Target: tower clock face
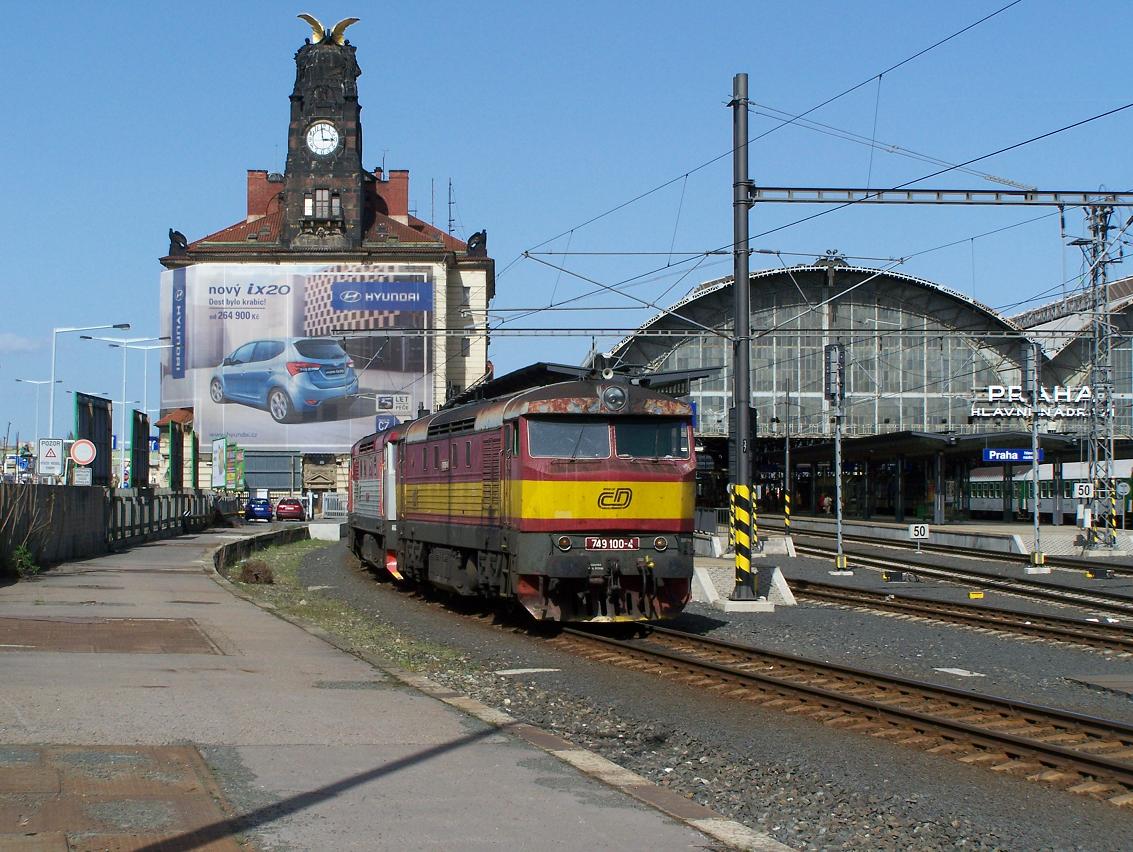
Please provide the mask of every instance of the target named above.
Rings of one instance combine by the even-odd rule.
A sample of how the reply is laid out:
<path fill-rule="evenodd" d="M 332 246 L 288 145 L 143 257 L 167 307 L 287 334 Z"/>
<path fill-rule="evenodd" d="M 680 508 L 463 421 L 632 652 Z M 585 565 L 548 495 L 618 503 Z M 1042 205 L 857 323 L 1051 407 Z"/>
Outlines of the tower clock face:
<path fill-rule="evenodd" d="M 307 146 L 312 153 L 319 156 L 325 156 L 331 154 L 339 147 L 340 135 L 335 125 L 328 121 L 319 121 L 312 124 L 308 129 L 305 137 Z"/>

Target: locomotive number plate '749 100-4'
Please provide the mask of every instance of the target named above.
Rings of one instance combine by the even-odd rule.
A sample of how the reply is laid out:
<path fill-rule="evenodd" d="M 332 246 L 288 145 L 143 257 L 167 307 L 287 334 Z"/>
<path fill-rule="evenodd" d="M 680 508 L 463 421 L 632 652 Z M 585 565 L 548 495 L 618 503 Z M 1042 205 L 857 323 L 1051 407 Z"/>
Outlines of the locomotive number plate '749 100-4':
<path fill-rule="evenodd" d="M 639 549 L 640 541 L 638 537 L 623 538 L 588 536 L 585 540 L 585 550 L 635 550 Z"/>

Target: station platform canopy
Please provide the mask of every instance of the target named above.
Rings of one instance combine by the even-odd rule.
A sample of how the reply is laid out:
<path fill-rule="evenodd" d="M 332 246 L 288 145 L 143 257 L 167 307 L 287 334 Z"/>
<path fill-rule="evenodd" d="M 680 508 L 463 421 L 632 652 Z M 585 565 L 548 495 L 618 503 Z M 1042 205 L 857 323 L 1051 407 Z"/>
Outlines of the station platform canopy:
<path fill-rule="evenodd" d="M 928 458 L 940 454 L 950 457 L 964 457 L 972 459 L 975 466 L 981 465 L 984 448 L 1018 448 L 1031 450 L 1031 433 L 1027 431 L 1003 431 L 967 434 L 902 431 L 891 433 L 842 439 L 842 454 L 844 462 L 873 461 L 884 461 L 902 457 L 907 459 Z M 1078 436 L 1047 433 L 1039 435 L 1039 444 L 1046 460 L 1077 460 L 1080 452 Z M 834 445 L 831 440 L 792 448 L 792 463 L 831 463 L 834 456 Z"/>

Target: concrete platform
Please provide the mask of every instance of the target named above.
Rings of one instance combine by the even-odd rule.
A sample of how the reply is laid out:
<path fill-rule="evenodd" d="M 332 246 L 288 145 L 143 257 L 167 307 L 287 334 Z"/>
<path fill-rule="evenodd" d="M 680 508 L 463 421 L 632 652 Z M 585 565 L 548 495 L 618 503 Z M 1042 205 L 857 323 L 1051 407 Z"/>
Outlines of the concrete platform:
<path fill-rule="evenodd" d="M 774 612 L 776 606 L 794 606 L 796 601 L 782 572 L 776 566 L 753 563 L 753 571 L 774 571 L 766 590 L 766 597 L 755 601 L 733 601 L 729 599 L 735 587 L 735 569 L 733 558 L 697 557 L 694 568 L 693 587 L 693 601 L 706 603 L 726 613 Z"/>
<path fill-rule="evenodd" d="M 930 537 L 926 543 L 986 550 L 990 552 L 1022 554 L 1030 553 L 1033 542 L 1033 526 L 1031 522 L 1004 522 L 972 521 L 930 526 Z M 1041 550 L 1049 556 L 1095 556 L 1099 558 L 1126 558 L 1133 554 L 1133 536 L 1129 531 L 1117 530 L 1117 548 L 1111 551 L 1091 551 L 1084 547 L 1084 531 L 1074 526 L 1042 524 L 1040 528 Z M 909 542 L 908 531 L 909 523 L 855 519 L 843 519 L 843 529 L 846 536 L 863 536 L 905 544 Z M 792 516 L 792 530 L 801 535 L 809 531 L 831 532 L 836 524 L 831 517 Z M 779 523 L 782 516 L 767 516 L 766 520 Z"/>
<path fill-rule="evenodd" d="M 419 678 L 364 661 L 236 596 L 212 577 L 212 551 L 223 543 L 242 544 L 234 530 L 186 537 L 56 568 L 34 580 L 0 588 L 0 670 L 0 848 L 155 848 L 233 849 L 237 834 L 261 848 L 321 849 L 696 849 L 723 842 L 736 848 L 783 849 L 781 845 L 549 734 Z"/>
<path fill-rule="evenodd" d="M 345 532 L 345 521 L 329 521 L 318 519 L 308 522 L 308 527 L 311 538 L 316 540 L 337 541 L 343 537 Z"/>

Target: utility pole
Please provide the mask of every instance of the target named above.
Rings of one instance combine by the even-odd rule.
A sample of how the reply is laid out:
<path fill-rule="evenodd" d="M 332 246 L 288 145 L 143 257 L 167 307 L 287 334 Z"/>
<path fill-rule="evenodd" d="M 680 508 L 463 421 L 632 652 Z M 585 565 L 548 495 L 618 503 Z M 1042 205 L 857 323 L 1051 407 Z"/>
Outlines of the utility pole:
<path fill-rule="evenodd" d="M 729 105 L 733 111 L 733 153 L 734 275 L 733 402 L 735 413 L 735 479 L 732 490 L 735 509 L 735 587 L 730 597 L 731 601 L 756 601 L 756 595 L 751 566 L 751 514 L 752 508 L 751 479 L 752 457 L 750 415 L 751 394 L 750 389 L 749 220 L 751 182 L 748 175 L 748 74 L 739 72 L 733 79 L 733 97 Z"/>
<path fill-rule="evenodd" d="M 1112 356 L 1113 326 L 1110 314 L 1107 281 L 1107 266 L 1110 261 L 1107 249 L 1107 238 L 1112 207 L 1106 206 L 1089 207 L 1090 251 L 1090 277 L 1092 312 L 1091 364 L 1090 381 L 1092 393 L 1088 458 L 1092 488 L 1090 523 L 1087 533 L 1087 546 L 1092 549 L 1113 549 L 1116 545 L 1116 495 L 1113 477 L 1114 443 L 1114 422 Z"/>
<path fill-rule="evenodd" d="M 791 477 L 790 454 L 790 380 L 788 376 L 786 390 L 784 420 L 785 430 L 783 492 L 783 507 L 784 523 L 786 535 L 790 538 L 791 530 L 792 486 Z"/>
<path fill-rule="evenodd" d="M 826 344 L 824 349 L 825 379 L 825 395 L 834 411 L 835 433 L 835 494 L 834 503 L 836 519 L 836 553 L 834 573 L 848 573 L 847 560 L 843 550 L 842 507 L 842 460 L 841 456 L 843 409 L 843 402 L 845 394 L 845 349 L 841 343 Z"/>
<path fill-rule="evenodd" d="M 454 206 L 452 180 L 451 177 L 448 181 L 448 212 L 447 233 L 451 236 L 454 229 L 454 221 L 453 210 Z"/>
<path fill-rule="evenodd" d="M 1033 520 L 1033 544 L 1027 573 L 1049 573 L 1050 569 L 1045 566 L 1045 556 L 1041 548 L 1039 489 L 1040 480 L 1039 475 L 1040 456 L 1039 435 L 1040 371 L 1042 351 L 1039 342 L 1026 342 L 1024 346 L 1022 362 L 1024 369 L 1024 385 L 1027 386 L 1031 401 L 1032 468 L 1031 473 Z"/>

